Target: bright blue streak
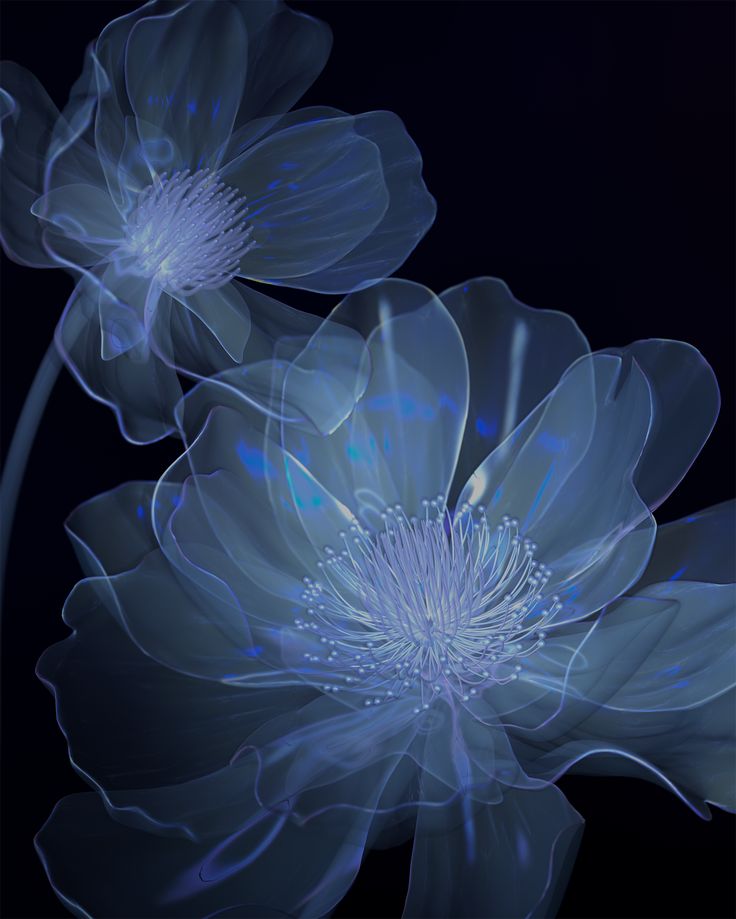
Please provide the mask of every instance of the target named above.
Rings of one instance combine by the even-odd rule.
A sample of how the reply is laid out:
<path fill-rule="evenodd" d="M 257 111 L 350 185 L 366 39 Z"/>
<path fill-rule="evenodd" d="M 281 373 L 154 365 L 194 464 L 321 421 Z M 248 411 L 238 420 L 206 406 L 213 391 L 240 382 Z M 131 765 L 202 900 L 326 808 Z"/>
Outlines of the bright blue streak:
<path fill-rule="evenodd" d="M 238 444 L 236 449 L 239 459 L 250 475 L 255 478 L 264 478 L 271 477 L 274 471 L 272 466 L 266 458 L 260 449 L 248 446 L 242 439 Z"/>
<path fill-rule="evenodd" d="M 543 493 L 548 485 L 552 475 L 554 467 L 552 463 L 544 479 L 541 484 L 527 515 L 527 520 L 530 519 L 536 510 L 541 500 Z"/>
<path fill-rule="evenodd" d="M 487 421 L 480 417 L 478 417 L 475 424 L 477 433 L 483 437 L 489 437 L 495 435 L 498 429 L 498 422 L 494 419 Z"/>

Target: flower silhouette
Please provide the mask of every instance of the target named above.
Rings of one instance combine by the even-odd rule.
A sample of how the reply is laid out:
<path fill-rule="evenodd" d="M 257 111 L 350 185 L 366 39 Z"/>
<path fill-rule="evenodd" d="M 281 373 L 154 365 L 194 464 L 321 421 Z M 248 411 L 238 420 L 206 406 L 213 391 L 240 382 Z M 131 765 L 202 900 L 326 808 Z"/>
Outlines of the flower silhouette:
<path fill-rule="evenodd" d="M 275 339 L 312 333 L 318 322 L 242 285 L 240 278 L 328 293 L 353 291 L 388 276 L 403 262 L 434 220 L 435 206 L 421 179 L 421 156 L 398 117 L 386 111 L 352 116 L 326 106 L 289 111 L 323 68 L 332 45 L 329 27 L 278 2 L 205 2 L 176 4 L 153 2 L 109 24 L 90 48 L 85 67 L 61 116 L 37 80 L 20 66 L 5 63 L 1 78 L 3 247 L 11 258 L 36 267 L 63 266 L 82 276 L 60 321 L 56 340 L 68 364 L 87 391 L 116 410 L 124 435 L 137 443 L 158 439 L 173 430 L 171 411 L 181 393 L 176 370 L 196 378 L 271 356 Z M 252 321 L 262 332 L 251 341 Z"/>
<path fill-rule="evenodd" d="M 158 483 L 129 483 L 80 507 L 68 527 L 89 577 L 74 588 L 64 612 L 73 635 L 44 654 L 38 672 L 54 693 L 74 765 L 97 791 L 63 799 L 36 840 L 54 889 L 74 914 L 134 916 L 319 916 L 330 912 L 352 883 L 366 848 L 415 837 L 405 916 L 542 916 L 555 914 L 577 847 L 583 821 L 553 783 L 566 771 L 640 776 L 667 786 L 702 817 L 712 804 L 733 809 L 734 715 L 733 502 L 657 529 L 652 512 L 676 486 L 705 442 L 718 414 L 719 394 L 711 369 L 694 347 L 656 339 L 592 355 L 575 323 L 563 314 L 524 307 L 499 280 L 472 280 L 437 297 L 419 284 L 389 280 L 345 298 L 302 356 L 273 378 L 301 418 L 271 420 L 242 402 L 216 405 L 206 382 L 187 395 L 178 415 L 188 449 Z M 306 371 L 343 327 L 361 334 L 366 345 L 355 370 L 353 411 L 326 436 L 312 416 L 320 402 Z"/>

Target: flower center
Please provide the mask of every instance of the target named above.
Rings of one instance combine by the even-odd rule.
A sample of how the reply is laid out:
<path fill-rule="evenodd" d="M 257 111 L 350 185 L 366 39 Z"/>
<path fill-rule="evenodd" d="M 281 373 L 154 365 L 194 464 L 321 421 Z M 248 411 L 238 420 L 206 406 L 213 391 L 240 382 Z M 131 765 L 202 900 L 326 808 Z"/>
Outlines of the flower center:
<path fill-rule="evenodd" d="M 489 525 L 484 508 L 464 505 L 452 520 L 441 499 L 424 502 L 423 516 L 408 518 L 400 506 L 385 510 L 385 529 L 376 536 L 356 524 L 341 536 L 344 546 L 339 552 L 325 546 L 325 558 L 318 563 L 324 579 L 304 578 L 307 620 L 296 619 L 296 627 L 316 633 L 329 649 L 325 661 L 346 686 L 371 694 L 365 705 L 377 704 L 416 688 L 424 708 L 440 693 L 449 693 L 466 701 L 483 687 L 517 680 L 522 660 L 544 645 L 544 627 L 562 608 L 556 595 L 545 602 L 544 591 L 552 572 L 534 558 L 535 544 L 520 536 L 518 521 L 506 516 L 498 526 Z M 340 683 L 323 687 L 335 692 Z M 320 656 L 306 655 L 315 663 Z"/>
<path fill-rule="evenodd" d="M 126 242 L 128 251 L 134 255 L 143 274 L 154 278 L 164 288 L 175 294 L 191 294 L 203 289 L 215 289 L 230 281 L 238 271 L 241 258 L 255 245 L 252 235 L 252 227 L 245 220 L 248 210 L 243 196 L 217 179 L 216 173 L 207 168 L 192 173 L 188 170 L 161 175 L 140 194 L 137 204 L 127 221 Z"/>

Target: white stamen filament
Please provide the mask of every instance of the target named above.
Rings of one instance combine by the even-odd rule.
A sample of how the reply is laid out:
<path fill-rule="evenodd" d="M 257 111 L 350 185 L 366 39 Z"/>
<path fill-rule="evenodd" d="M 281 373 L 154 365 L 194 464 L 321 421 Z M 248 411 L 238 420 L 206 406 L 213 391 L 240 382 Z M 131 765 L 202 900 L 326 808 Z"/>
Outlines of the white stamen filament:
<path fill-rule="evenodd" d="M 416 688 L 423 709 L 440 693 L 449 693 L 466 701 L 484 687 L 506 683 L 519 677 L 520 661 L 544 646 L 544 628 L 562 608 L 558 597 L 543 598 L 551 572 L 534 558 L 535 544 L 519 535 L 519 522 L 506 516 L 497 527 L 489 525 L 484 509 L 463 505 L 453 520 L 440 499 L 424 502 L 423 516 L 408 518 L 399 505 L 384 511 L 384 530 L 376 535 L 356 524 L 340 536 L 344 545 L 340 552 L 325 546 L 325 558 L 318 563 L 325 579 L 304 578 L 307 620 L 296 619 L 296 628 L 317 634 L 330 649 L 323 662 L 335 677 L 323 688 L 336 692 L 339 677 L 344 685 L 368 695 L 365 704 L 376 704 Z M 313 663 L 319 656 L 307 655 Z"/>
<path fill-rule="evenodd" d="M 205 289 L 215 289 L 230 281 L 238 272 L 241 258 L 255 245 L 252 235 L 253 229 L 246 221 L 248 210 L 245 197 L 236 190 L 219 181 L 215 172 L 207 168 L 192 173 L 188 170 L 157 176 L 154 182 L 140 194 L 137 204 L 127 221 L 126 234 L 126 250 L 136 258 L 141 273 L 154 279 L 170 293 L 186 295 Z"/>

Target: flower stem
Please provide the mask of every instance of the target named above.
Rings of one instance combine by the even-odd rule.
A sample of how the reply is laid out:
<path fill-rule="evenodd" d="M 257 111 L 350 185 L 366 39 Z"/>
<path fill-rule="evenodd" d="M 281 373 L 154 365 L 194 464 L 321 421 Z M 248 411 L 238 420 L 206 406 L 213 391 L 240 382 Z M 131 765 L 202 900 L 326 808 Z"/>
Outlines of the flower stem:
<path fill-rule="evenodd" d="M 31 448 L 49 397 L 63 364 L 53 339 L 38 368 L 23 405 L 13 434 L 0 481 L 0 599 L 3 594 L 7 556 L 16 505 Z"/>

